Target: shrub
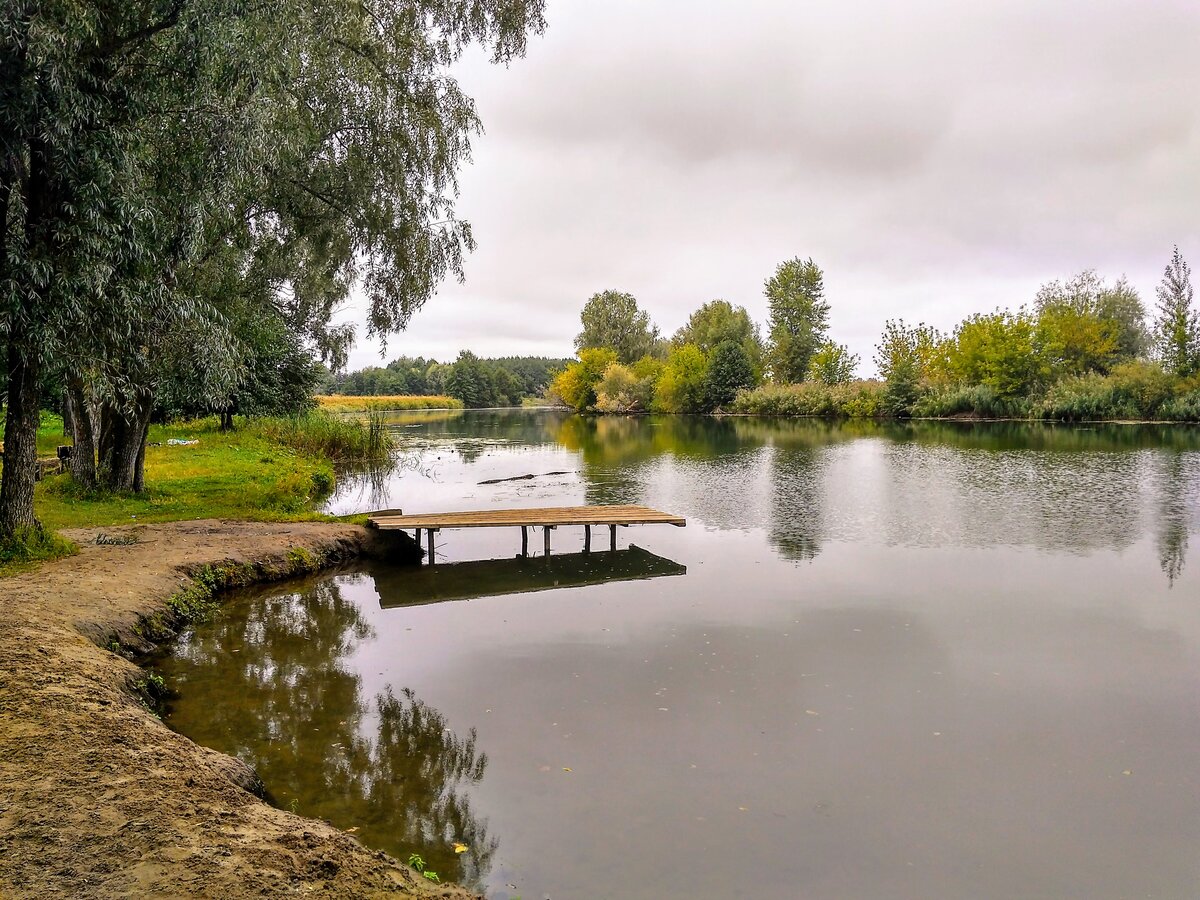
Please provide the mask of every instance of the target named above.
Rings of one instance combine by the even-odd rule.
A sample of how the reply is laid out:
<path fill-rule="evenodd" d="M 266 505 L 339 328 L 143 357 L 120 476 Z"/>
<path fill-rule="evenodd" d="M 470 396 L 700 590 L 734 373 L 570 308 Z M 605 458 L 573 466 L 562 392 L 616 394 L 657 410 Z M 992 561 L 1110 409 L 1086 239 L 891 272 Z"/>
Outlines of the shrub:
<path fill-rule="evenodd" d="M 1063 421 L 1126 419 L 1186 418 L 1190 404 L 1175 398 L 1171 379 L 1158 364 L 1142 362 L 1118 364 L 1108 376 L 1093 374 L 1064 379 L 1055 384 L 1047 391 L 1038 411 L 1042 418 Z"/>
<path fill-rule="evenodd" d="M 551 398 L 581 412 L 594 407 L 597 401 L 596 387 L 609 366 L 617 361 L 616 351 L 604 348 L 587 348 L 579 351 L 579 360 L 568 365 L 566 369 L 555 377 L 549 389 L 549 394 Z"/>
<path fill-rule="evenodd" d="M 869 380 L 837 385 L 808 382 L 790 385 L 766 385 L 739 393 L 732 405 L 734 411 L 753 415 L 838 418 L 867 418 L 883 414 L 885 386 L 881 382 Z"/>
<path fill-rule="evenodd" d="M 1002 398 L 992 387 L 985 385 L 955 385 L 929 390 L 916 399 L 911 408 L 913 416 L 934 418 L 958 416 L 977 416 L 987 418 L 1008 418 L 1025 417 L 1029 415 L 1029 401 L 1024 398 Z"/>
<path fill-rule="evenodd" d="M 704 392 L 708 368 L 707 361 L 702 351 L 694 345 L 686 344 L 671 349 L 657 386 L 654 402 L 655 411 L 674 413 L 698 412 L 704 408 Z"/>
<path fill-rule="evenodd" d="M 639 379 L 634 370 L 618 362 L 613 362 L 606 368 L 603 376 L 596 386 L 596 407 L 599 411 L 607 413 L 624 413 L 643 412 L 649 409 L 653 399 L 654 383 L 650 378 Z"/>

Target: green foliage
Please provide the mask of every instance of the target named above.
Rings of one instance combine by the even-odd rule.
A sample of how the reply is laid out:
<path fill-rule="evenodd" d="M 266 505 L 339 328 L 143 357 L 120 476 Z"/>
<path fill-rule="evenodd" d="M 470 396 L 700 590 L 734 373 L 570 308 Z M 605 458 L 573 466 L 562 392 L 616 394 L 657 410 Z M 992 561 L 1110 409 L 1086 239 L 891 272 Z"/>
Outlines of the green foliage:
<path fill-rule="evenodd" d="M 706 405 L 706 388 L 708 369 L 708 361 L 700 348 L 690 344 L 672 347 L 668 354 L 662 373 L 658 381 L 654 401 L 654 411 L 672 413 L 687 413 L 703 411 Z"/>
<path fill-rule="evenodd" d="M 1029 415 L 1029 402 L 1027 398 L 1006 398 L 1001 396 L 992 388 L 986 385 L 942 385 L 930 388 L 915 398 L 909 410 L 913 416 L 934 418 L 964 416 L 987 418 L 1005 418 L 1024 417 Z"/>
<path fill-rule="evenodd" d="M 726 340 L 715 348 L 709 357 L 703 392 L 703 405 L 706 410 L 712 410 L 728 406 L 742 390 L 753 387 L 756 380 L 753 364 L 742 344 L 731 340 Z"/>
<path fill-rule="evenodd" d="M 845 345 L 839 345 L 832 341 L 826 341 L 817 350 L 809 362 L 808 380 L 820 382 L 828 385 L 848 383 L 854 380 L 854 376 L 859 362 L 859 356 L 851 353 Z"/>
<path fill-rule="evenodd" d="M 1190 268 L 1176 246 L 1171 261 L 1167 264 L 1162 281 L 1156 290 L 1157 300 L 1157 315 L 1154 327 L 1155 342 L 1159 357 L 1167 371 L 1179 376 L 1186 376 L 1200 369 L 1200 314 L 1193 307 L 1194 290 L 1190 278 Z"/>
<path fill-rule="evenodd" d="M 1022 309 L 1016 313 L 1005 311 L 971 316 L 959 325 L 955 332 L 949 360 L 949 370 L 958 382 L 986 385 L 1002 398 L 1011 398 L 1030 394 L 1047 377 L 1046 365 L 1035 346 L 1035 320 Z"/>
<path fill-rule="evenodd" d="M 741 346 L 753 365 L 757 378 L 761 378 L 764 361 L 764 350 L 758 328 L 744 307 L 734 306 L 726 300 L 714 300 L 704 304 L 691 315 L 686 325 L 679 329 L 673 337 L 672 342 L 677 345 L 694 344 L 707 354 L 711 354 L 721 343 L 731 341 Z"/>
<path fill-rule="evenodd" d="M 902 416 L 909 415 L 920 394 L 936 350 L 943 342 L 937 332 L 923 324 L 909 326 L 902 320 L 886 320 L 884 331 L 877 346 L 874 361 L 886 385 L 882 399 L 883 409 L 888 415 Z"/>
<path fill-rule="evenodd" d="M 619 362 L 630 364 L 641 357 L 655 352 L 658 342 L 658 329 L 651 323 L 648 313 L 641 310 L 634 296 L 623 292 L 608 290 L 593 295 L 586 303 L 581 312 L 582 330 L 575 340 L 576 350 L 604 348 L 614 351 Z"/>
<path fill-rule="evenodd" d="M 658 373 L 662 367 L 654 369 L 639 377 L 635 369 L 613 361 L 607 368 L 601 380 L 596 387 L 596 407 L 598 411 L 606 413 L 633 413 L 649 411 L 653 402 Z"/>
<path fill-rule="evenodd" d="M 1043 361 L 1044 369 L 1053 378 L 1095 372 L 1105 372 L 1120 359 L 1117 324 L 1094 313 L 1065 304 L 1044 304 L 1037 314 L 1034 339 L 1037 352 Z"/>
<path fill-rule="evenodd" d="M 551 396 L 560 402 L 581 412 L 591 409 L 595 406 L 597 399 L 596 388 L 609 366 L 618 360 L 616 352 L 607 348 L 588 348 L 580 350 L 578 361 L 570 364 L 553 381 L 550 388 Z"/>
<path fill-rule="evenodd" d="M 732 406 L 733 411 L 752 415 L 840 418 L 872 418 L 885 415 L 885 385 L 878 381 L 869 380 L 831 385 L 815 382 L 787 385 L 767 384 L 753 390 L 740 392 Z"/>
<path fill-rule="evenodd" d="M 1095 373 L 1063 379 L 1050 387 L 1036 411 L 1041 418 L 1063 421 L 1091 421 L 1107 419 L 1136 419 L 1189 418 L 1184 412 L 1187 406 L 1176 403 L 1173 379 L 1158 365 L 1144 362 L 1130 362 L 1115 367 L 1108 376 Z"/>
<path fill-rule="evenodd" d="M 769 364 L 773 379 L 780 383 L 794 383 L 802 381 L 808 373 L 810 360 L 825 340 L 828 327 L 829 304 L 824 297 L 823 273 L 811 258 L 807 260 L 795 258 L 780 264 L 771 278 L 766 281 L 764 291 L 769 303 Z"/>
<path fill-rule="evenodd" d="M 1092 270 L 1087 270 L 1064 282 L 1055 281 L 1043 286 L 1037 293 L 1036 305 L 1039 316 L 1050 309 L 1071 310 L 1080 317 L 1098 320 L 1112 340 L 1110 365 L 1123 359 L 1130 359 L 1144 352 L 1148 344 L 1145 323 L 1145 308 L 1138 294 L 1123 277 L 1110 287 Z"/>
<path fill-rule="evenodd" d="M 382 367 L 374 366 L 328 378 L 323 387 L 327 393 L 351 396 L 433 396 L 439 391 L 449 390 L 457 364 L 444 365 L 432 359 L 401 357 Z M 473 392 L 490 400 L 482 406 L 517 405 L 526 397 L 542 397 L 556 374 L 569 364 L 571 360 L 536 357 L 506 357 L 494 359 L 481 359 L 470 353 L 466 366 L 472 370 L 469 378 L 459 378 L 460 390 L 467 392 L 469 384 L 475 383 Z"/>
<path fill-rule="evenodd" d="M 78 552 L 78 547 L 73 543 L 40 525 L 34 527 L 19 529 L 12 535 L 0 541 L 0 577 L 13 574 L 42 562 L 73 555 Z"/>

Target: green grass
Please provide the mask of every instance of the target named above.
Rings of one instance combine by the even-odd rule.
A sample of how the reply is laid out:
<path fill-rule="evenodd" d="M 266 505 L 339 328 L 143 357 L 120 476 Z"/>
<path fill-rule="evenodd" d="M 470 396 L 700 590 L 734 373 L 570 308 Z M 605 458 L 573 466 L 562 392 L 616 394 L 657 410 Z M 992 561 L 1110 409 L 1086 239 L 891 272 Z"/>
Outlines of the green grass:
<path fill-rule="evenodd" d="M 300 418 L 239 421 L 236 431 L 220 432 L 217 418 L 151 427 L 146 457 L 146 491 L 139 495 L 80 489 L 67 474 L 48 477 L 36 485 L 35 510 L 44 527 L 0 548 L 0 577 L 27 569 L 39 562 L 75 553 L 77 548 L 54 532 L 65 528 L 114 526 L 205 518 L 220 518 L 263 521 L 321 520 L 331 518 L 315 511 L 315 505 L 331 491 L 335 481 L 334 462 L 376 460 L 387 455 L 392 446 L 381 416 L 371 415 L 366 423 L 317 412 Z M 39 456 L 51 456 L 58 445 L 71 442 L 63 437 L 61 417 L 45 413 L 38 436 Z M 199 441 L 192 446 L 170 446 L 170 439 Z"/>
<path fill-rule="evenodd" d="M 76 545 L 46 528 L 27 530 L 8 541 L 0 542 L 0 578 L 36 567 L 39 563 L 72 555 L 79 551 Z"/>
<path fill-rule="evenodd" d="M 191 423 L 151 427 L 150 445 L 146 452 L 146 491 L 139 495 L 82 490 L 66 474 L 48 478 L 39 483 L 34 501 L 40 520 L 51 529 L 145 523 L 201 518 L 229 518 L 259 520 L 285 520 L 317 517 L 312 506 L 332 489 L 335 477 L 331 460 L 286 445 L 278 436 L 267 435 L 259 422 L 222 434 L 215 419 Z M 200 441 L 194 446 L 168 446 L 169 439 Z"/>

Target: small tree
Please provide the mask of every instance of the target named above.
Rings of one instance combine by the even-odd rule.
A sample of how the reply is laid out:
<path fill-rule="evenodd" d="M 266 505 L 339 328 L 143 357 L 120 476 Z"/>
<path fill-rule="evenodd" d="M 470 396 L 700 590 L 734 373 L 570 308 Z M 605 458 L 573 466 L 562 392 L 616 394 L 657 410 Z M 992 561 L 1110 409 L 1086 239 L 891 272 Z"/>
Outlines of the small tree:
<path fill-rule="evenodd" d="M 1156 292 L 1158 313 L 1154 328 L 1158 353 L 1165 369 L 1177 375 L 1189 375 L 1200 366 L 1200 317 L 1192 307 L 1193 289 L 1190 279 L 1190 268 L 1176 246 Z"/>
<path fill-rule="evenodd" d="M 801 382 L 807 374 L 811 357 L 825 340 L 828 327 L 829 304 L 824 297 L 823 273 L 811 258 L 807 260 L 796 258 L 778 265 L 775 273 L 765 284 L 764 290 L 769 303 L 769 362 L 774 380 L 783 383 Z"/>
<path fill-rule="evenodd" d="M 908 415 L 919 396 L 929 368 L 944 342 L 938 332 L 926 325 L 909 326 L 902 320 L 886 320 L 884 331 L 875 353 L 874 362 L 886 384 L 883 401 L 884 411 L 897 416 Z"/>
<path fill-rule="evenodd" d="M 689 344 L 671 349 L 658 382 L 654 403 L 655 411 L 672 413 L 698 412 L 704 408 L 706 379 L 708 368 L 707 361 L 702 351 L 694 345 Z"/>
<path fill-rule="evenodd" d="M 551 396 L 580 412 L 593 408 L 597 401 L 596 388 L 609 366 L 618 360 L 614 350 L 606 348 L 587 348 L 579 351 L 579 360 L 568 365 L 566 369 L 554 378 L 550 388 Z"/>
<path fill-rule="evenodd" d="M 754 386 L 755 374 L 751 360 L 741 344 L 729 340 L 718 345 L 710 356 L 704 391 L 704 406 L 709 410 L 720 408 L 732 402 L 740 390 Z"/>
<path fill-rule="evenodd" d="M 629 364 L 654 351 L 659 338 L 659 331 L 651 322 L 647 313 L 639 308 L 637 301 L 631 294 L 610 290 L 592 295 L 581 311 L 582 330 L 575 340 L 576 349 L 607 348 L 614 350 L 620 362 Z"/>
<path fill-rule="evenodd" d="M 859 361 L 858 355 L 850 353 L 847 347 L 827 340 L 816 352 L 810 361 L 807 379 L 830 385 L 848 383 L 853 380 Z"/>

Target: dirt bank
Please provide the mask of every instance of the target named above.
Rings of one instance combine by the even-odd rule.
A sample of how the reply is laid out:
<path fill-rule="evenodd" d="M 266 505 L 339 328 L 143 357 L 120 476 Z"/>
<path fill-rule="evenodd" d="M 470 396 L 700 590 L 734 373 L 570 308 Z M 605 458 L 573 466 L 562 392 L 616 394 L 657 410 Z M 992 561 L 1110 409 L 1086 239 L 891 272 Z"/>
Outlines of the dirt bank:
<path fill-rule="evenodd" d="M 188 611 L 206 603 L 212 590 L 247 581 L 280 578 L 379 550 L 377 534 L 358 527 L 324 523 L 274 524 L 203 521 L 149 526 L 138 530 L 104 529 L 109 536 L 136 535 L 135 545 L 96 544 L 97 530 L 67 533 L 83 548 L 79 556 L 44 565 L 36 571 L 0 581 L 0 898 L 220 897 L 224 900 L 298 895 L 342 898 L 401 896 L 473 897 L 457 888 L 432 885 L 383 854 L 371 851 L 334 827 L 269 807 L 239 785 L 250 774 L 238 762 L 176 735 L 153 716 L 137 694 L 147 673 L 108 647 L 148 647 L 151 640 L 166 636 Z"/>

